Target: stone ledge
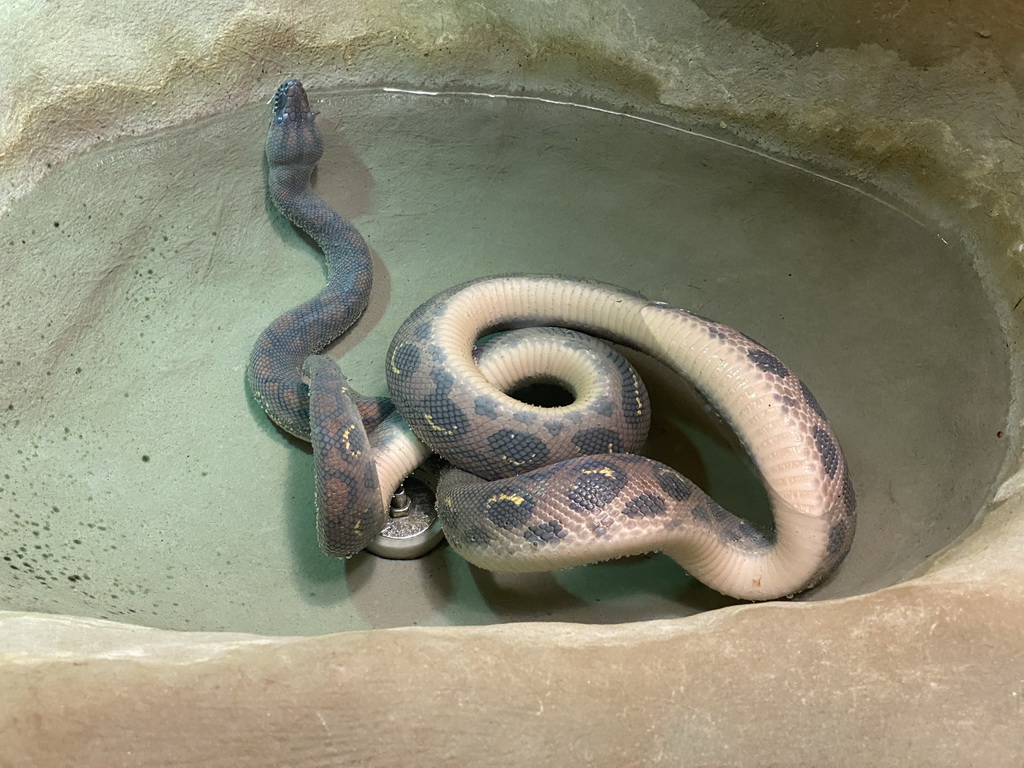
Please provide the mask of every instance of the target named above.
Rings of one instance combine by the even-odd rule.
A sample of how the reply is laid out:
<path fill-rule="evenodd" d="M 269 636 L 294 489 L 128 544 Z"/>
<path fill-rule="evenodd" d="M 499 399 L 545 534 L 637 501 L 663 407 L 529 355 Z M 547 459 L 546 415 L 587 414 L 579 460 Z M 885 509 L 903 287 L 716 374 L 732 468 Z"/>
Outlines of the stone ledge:
<path fill-rule="evenodd" d="M 88 621 L 9 614 L 0 619 L 0 637 L 5 637 L 0 722 L 6 735 L 4 753 L 14 765 L 404 765 L 659 765 L 685 758 L 687 765 L 906 765 L 909 754 L 917 765 L 1008 765 L 1024 751 L 1024 656 L 1020 653 L 1022 589 L 1010 573 L 1005 583 L 909 583 L 870 595 L 825 603 L 781 603 L 726 609 L 692 619 L 613 627 L 554 624 L 525 624 L 480 628 L 382 630 L 311 638 L 268 638 L 185 634 Z M 52 630 L 65 638 L 32 652 L 24 641 Z"/>

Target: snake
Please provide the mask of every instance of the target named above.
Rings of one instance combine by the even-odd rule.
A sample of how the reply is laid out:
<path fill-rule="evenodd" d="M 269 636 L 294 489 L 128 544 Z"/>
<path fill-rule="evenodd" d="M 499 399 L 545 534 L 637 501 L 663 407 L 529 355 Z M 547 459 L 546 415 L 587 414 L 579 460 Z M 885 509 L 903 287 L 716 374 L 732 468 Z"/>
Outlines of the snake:
<path fill-rule="evenodd" d="M 356 322 L 368 304 L 374 274 L 370 248 L 357 229 L 316 194 L 310 179 L 324 147 L 303 83 L 291 78 L 276 90 L 266 145 L 268 194 L 281 214 L 315 241 L 327 261 L 327 281 L 315 296 L 274 320 L 258 337 L 248 361 L 247 380 L 254 398 L 281 429 L 313 444 L 318 543 L 327 555 L 348 558 L 363 549 L 387 522 L 389 500 L 404 478 L 434 452 L 448 462 L 436 488 L 436 509 L 450 547 L 473 565 L 496 572 L 549 571 L 634 555 L 661 551 L 710 588 L 739 599 L 766 600 L 789 596 L 823 582 L 850 551 L 856 527 L 856 499 L 845 454 L 817 398 L 787 364 L 751 337 L 724 324 L 611 284 L 561 275 L 513 274 L 472 279 L 429 298 L 401 323 L 384 358 L 388 398 L 365 397 L 352 388 L 336 361 L 322 351 Z M 635 369 L 612 344 L 651 356 L 691 383 L 736 435 L 753 463 L 768 495 L 774 525 L 765 531 L 724 508 L 670 465 L 637 454 L 652 420 L 649 395 Z M 568 403 L 533 404 L 516 396 L 525 385 L 554 384 L 568 395 Z"/>

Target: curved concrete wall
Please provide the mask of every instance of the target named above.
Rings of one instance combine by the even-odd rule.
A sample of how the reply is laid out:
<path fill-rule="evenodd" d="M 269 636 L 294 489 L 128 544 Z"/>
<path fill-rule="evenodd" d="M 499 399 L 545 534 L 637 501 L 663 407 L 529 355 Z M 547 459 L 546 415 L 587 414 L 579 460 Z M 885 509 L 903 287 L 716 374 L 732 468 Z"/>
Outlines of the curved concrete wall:
<path fill-rule="evenodd" d="M 556 624 L 357 632 L 308 639 L 169 632 L 59 616 L 0 613 L 0 757 L 13 765 L 281 765 L 357 764 L 478 765 L 1018 764 L 1024 752 L 1024 565 L 1024 518 L 1018 513 L 1024 474 L 1012 465 L 985 516 L 914 580 L 868 595 L 837 601 L 742 606 L 682 620 L 603 627 Z M 282 78 L 300 72 L 311 88 L 380 84 L 422 88 L 461 87 L 658 104 L 682 115 L 713 117 L 744 140 L 826 162 L 963 229 L 976 245 L 1019 372 L 1021 336 L 1012 312 L 1023 291 L 1018 261 L 1024 248 L 1021 213 L 1024 10 L 1008 0 L 978 0 L 972 4 L 872 2 L 742 4 L 715 0 L 616 4 L 601 2 L 459 4 L 461 3 L 317 2 L 261 8 L 222 2 L 154 11 L 85 2 L 7 6 L 0 15 L 8 40 L 0 60 L 6 96 L 0 103 L 0 211 L 49 173 L 94 144 L 263 101 Z"/>

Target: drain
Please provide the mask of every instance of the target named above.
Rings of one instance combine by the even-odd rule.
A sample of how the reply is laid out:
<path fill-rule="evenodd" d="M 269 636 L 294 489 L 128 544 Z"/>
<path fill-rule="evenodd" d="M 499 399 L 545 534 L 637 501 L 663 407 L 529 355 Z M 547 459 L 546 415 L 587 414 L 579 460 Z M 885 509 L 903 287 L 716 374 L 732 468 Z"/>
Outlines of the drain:
<path fill-rule="evenodd" d="M 366 548 L 370 553 L 386 559 L 407 560 L 422 557 L 434 549 L 443 538 L 443 532 L 436 514 L 434 494 L 426 484 L 414 478 L 407 478 L 393 495 L 389 515 L 389 520 L 382 531 Z"/>

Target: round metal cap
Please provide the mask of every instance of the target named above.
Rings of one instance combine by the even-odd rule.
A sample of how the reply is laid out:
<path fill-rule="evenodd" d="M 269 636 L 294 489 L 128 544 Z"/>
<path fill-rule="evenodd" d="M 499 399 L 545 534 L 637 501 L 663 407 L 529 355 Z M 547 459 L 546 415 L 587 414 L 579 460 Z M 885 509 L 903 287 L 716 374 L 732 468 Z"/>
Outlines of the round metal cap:
<path fill-rule="evenodd" d="M 414 478 L 407 478 L 394 495 L 390 511 L 390 519 L 382 531 L 366 548 L 368 552 L 383 558 L 401 560 L 420 558 L 434 549 L 444 537 L 435 509 L 435 496 L 426 484 Z"/>

